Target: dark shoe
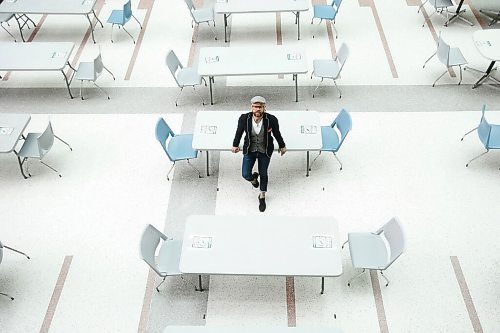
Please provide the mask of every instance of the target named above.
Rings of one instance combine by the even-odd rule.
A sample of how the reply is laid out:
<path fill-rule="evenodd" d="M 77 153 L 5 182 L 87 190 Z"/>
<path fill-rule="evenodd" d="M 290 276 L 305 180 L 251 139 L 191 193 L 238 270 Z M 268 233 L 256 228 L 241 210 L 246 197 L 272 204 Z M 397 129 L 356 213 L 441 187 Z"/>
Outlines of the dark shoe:
<path fill-rule="evenodd" d="M 258 178 L 259 174 L 256 172 L 254 172 L 253 175 L 254 180 L 250 183 L 252 184 L 254 188 L 258 188 L 259 187 L 259 183 Z"/>
<path fill-rule="evenodd" d="M 265 197 L 263 198 L 260 197 L 260 195 L 258 196 L 259 202 L 259 208 L 260 212 L 264 212 L 266 210 L 266 206 Z"/>

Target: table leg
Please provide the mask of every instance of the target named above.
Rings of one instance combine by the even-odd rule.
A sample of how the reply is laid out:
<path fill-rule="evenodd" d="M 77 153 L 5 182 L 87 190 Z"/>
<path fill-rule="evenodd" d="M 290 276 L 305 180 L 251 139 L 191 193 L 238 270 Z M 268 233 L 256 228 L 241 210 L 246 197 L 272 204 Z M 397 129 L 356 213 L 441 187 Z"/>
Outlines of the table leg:
<path fill-rule="evenodd" d="M 496 62 L 497 61 L 492 61 L 489 66 L 484 75 L 476 82 L 472 88 L 473 89 L 477 88 L 478 87 L 489 77 L 494 66 Z"/>
<path fill-rule="evenodd" d="M 309 167 L 310 157 L 310 153 L 311 152 L 307 151 L 306 160 L 306 177 L 310 176 L 309 175 Z"/>
<path fill-rule="evenodd" d="M 209 171 L 209 152 L 207 149 L 206 154 L 206 170 L 207 176 L 210 176 Z"/>
<path fill-rule="evenodd" d="M 297 22 L 298 36 L 298 40 L 300 40 L 300 12 L 297 12 L 296 16 Z"/>
<path fill-rule="evenodd" d="M 19 156 L 18 156 L 16 151 L 14 149 L 14 153 L 15 153 L 18 160 L 19 165 L 21 173 L 25 180 L 26 179 L 28 178 L 24 172 L 22 165 L 23 164 Z"/>
<path fill-rule="evenodd" d="M 324 277 L 322 277 L 321 286 L 321 294 L 324 294 Z"/>
<path fill-rule="evenodd" d="M 195 288 L 196 291 L 200 291 L 201 292 L 205 290 L 202 287 L 202 279 L 201 275 L 198 275 L 198 287 L 197 289 Z"/>
<path fill-rule="evenodd" d="M 226 44 L 228 42 L 227 37 L 227 14 L 224 14 L 224 26 L 225 40 Z"/>
<path fill-rule="evenodd" d="M 213 99 L 212 82 L 214 77 L 213 76 L 209 76 L 209 81 L 210 97 L 210 102 L 212 106 L 213 104 Z"/>
<path fill-rule="evenodd" d="M 298 84 L 297 80 L 298 76 L 297 74 L 293 74 L 293 78 L 295 81 L 295 90 L 296 100 L 294 101 L 298 102 Z"/>
<path fill-rule="evenodd" d="M 26 41 L 24 37 L 22 29 L 22 26 L 20 22 L 20 15 L 18 18 L 18 15 L 14 15 L 15 18 L 18 25 L 21 37 L 23 42 L 27 42 Z"/>
<path fill-rule="evenodd" d="M 74 98 L 72 94 L 70 89 L 68 80 L 66 75 L 62 69 L 61 72 L 63 76 L 64 77 L 68 92 L 72 100 Z M 69 62 L 68 63 L 69 65 Z"/>

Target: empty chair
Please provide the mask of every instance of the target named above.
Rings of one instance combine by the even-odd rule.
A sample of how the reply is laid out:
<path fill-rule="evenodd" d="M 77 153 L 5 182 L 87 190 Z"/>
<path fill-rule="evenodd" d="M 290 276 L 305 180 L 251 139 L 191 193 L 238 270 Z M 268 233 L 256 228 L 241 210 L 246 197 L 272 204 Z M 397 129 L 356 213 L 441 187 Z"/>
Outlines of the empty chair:
<path fill-rule="evenodd" d="M 30 257 L 26 254 L 20 251 L 10 247 L 3 245 L 1 241 L 0 242 L 0 264 L 1 264 L 3 257 L 3 250 L 4 248 L 23 255 L 27 258 L 30 259 Z M 2 292 L 0 292 L 0 295 L 2 295 L 11 299 L 12 300 L 14 300 L 14 297 L 11 296 Z"/>
<path fill-rule="evenodd" d="M 167 276 L 174 276 L 182 274 L 179 269 L 179 265 L 182 247 L 182 241 L 171 239 L 150 224 L 148 224 L 145 228 L 142 235 L 140 245 L 140 254 L 142 259 L 155 271 L 157 275 L 163 278 L 160 284 L 156 288 L 157 292 L 159 292 L 159 287 L 165 280 Z M 201 274 L 199 277 L 199 290 L 201 290 Z M 161 241 L 161 244 L 158 251 L 156 250 Z"/>
<path fill-rule="evenodd" d="M 83 82 L 86 81 L 91 82 L 100 90 L 106 95 L 109 100 L 110 98 L 106 91 L 94 82 L 99 78 L 103 71 L 105 70 L 113 77 L 113 81 L 115 78 L 111 71 L 103 64 L 100 49 L 99 50 L 99 54 L 95 57 L 93 61 L 87 62 L 80 62 L 77 70 L 75 75 L 75 79 L 81 81 L 80 88 L 80 96 L 83 101 L 84 98 L 82 92 Z"/>
<path fill-rule="evenodd" d="M 31 158 L 38 159 L 41 163 L 49 168 L 55 172 L 61 177 L 61 174 L 55 169 L 44 162 L 43 163 L 43 159 L 47 153 L 51 150 L 55 138 L 56 138 L 63 143 L 68 146 L 70 150 L 72 150 L 71 146 L 66 142 L 54 134 L 52 127 L 50 120 L 47 126 L 43 133 L 29 133 L 26 138 L 19 152 L 17 155 L 22 159 L 21 166 L 26 162 L 26 173 L 31 177 L 29 170 L 27 161 Z"/>
<path fill-rule="evenodd" d="M 479 12 L 480 12 L 491 20 L 488 25 L 491 26 L 497 23 L 500 19 L 500 2 L 497 0 L 475 0 L 471 3 L 474 7 L 475 8 L 479 8 Z"/>
<path fill-rule="evenodd" d="M 13 38 L 15 42 L 17 42 L 16 38 L 12 35 L 12 33 L 2 24 L 7 23 L 8 27 L 9 26 L 11 25 L 7 22 L 14 17 L 14 14 L 12 13 L 0 13 L 0 26 Z"/>
<path fill-rule="evenodd" d="M 475 128 L 468 132 L 462 137 L 461 142 L 465 137 L 465 136 L 477 130 L 478 136 L 486 151 L 475 157 L 468 162 L 467 161 L 466 168 L 473 161 L 484 155 L 489 152 L 490 149 L 500 149 L 500 125 L 491 124 L 486 120 L 485 115 L 486 105 L 483 105 L 482 109 L 482 113 L 479 125 Z"/>
<path fill-rule="evenodd" d="M 202 105 L 205 105 L 204 101 L 200 94 L 196 91 L 195 86 L 201 84 L 204 79 L 200 76 L 195 68 L 188 67 L 184 67 L 180 62 L 173 50 L 168 50 L 166 58 L 166 64 L 170 71 L 173 77 L 180 89 L 180 91 L 175 101 L 175 105 L 178 106 L 178 100 L 185 86 L 191 86 L 202 102 Z M 205 83 L 206 86 L 206 80 Z"/>
<path fill-rule="evenodd" d="M 428 17 L 428 21 L 435 14 L 437 13 L 443 16 L 443 12 L 447 13 L 446 14 L 446 20 L 445 25 L 447 25 L 449 21 L 449 14 L 454 14 L 448 10 L 448 8 L 454 6 L 454 4 L 452 0 L 425 0 L 419 7 L 417 12 L 420 12 L 421 8 L 428 2 L 433 6 L 434 10 Z M 425 25 L 425 20 L 422 26 L 423 28 Z"/>
<path fill-rule="evenodd" d="M 107 23 L 112 23 L 111 36 L 111 42 L 113 42 L 113 29 L 114 25 L 118 25 L 118 27 L 123 29 L 132 39 L 135 45 L 135 40 L 129 32 L 125 29 L 124 25 L 132 18 L 139 24 L 141 30 L 142 30 L 142 26 L 138 19 L 133 15 L 131 7 L 131 0 L 129 0 L 123 5 L 123 9 L 119 10 L 113 10 L 108 18 Z"/>
<path fill-rule="evenodd" d="M 217 40 L 217 35 L 214 29 L 210 25 L 209 21 L 213 22 L 215 28 L 215 19 L 214 12 L 213 8 L 204 8 L 196 9 L 193 4 L 192 0 L 184 0 L 190 12 L 192 19 L 192 28 L 194 22 L 198 27 L 200 23 L 207 23 L 214 36 L 215 40 Z M 194 42 L 193 38 L 191 42 Z"/>
<path fill-rule="evenodd" d="M 442 63 L 446 66 L 446 70 L 435 80 L 432 86 L 434 87 L 437 81 L 448 72 L 449 68 L 451 68 L 455 66 L 459 66 L 460 75 L 460 79 L 458 83 L 460 85 L 462 81 L 462 65 L 466 65 L 467 62 L 459 48 L 451 48 L 442 38 L 440 32 L 439 37 L 437 44 L 437 48 L 436 52 L 429 57 L 424 63 L 423 68 L 425 68 L 426 64 L 436 55 L 441 63 Z"/>
<path fill-rule="evenodd" d="M 344 42 L 340 47 L 335 58 L 333 59 L 322 59 L 313 61 L 313 71 L 311 74 L 311 80 L 313 75 L 316 77 L 322 78 L 313 92 L 313 98 L 315 97 L 315 93 L 324 79 L 332 79 L 339 94 L 339 98 L 343 97 L 341 91 L 337 85 L 336 80 L 339 78 L 345 63 L 349 55 L 349 50 L 346 44 Z"/>
<path fill-rule="evenodd" d="M 198 151 L 193 149 L 192 146 L 193 134 L 187 134 L 175 135 L 163 118 L 160 117 L 156 125 L 156 138 L 161 145 L 167 156 L 173 164 L 167 174 L 167 180 L 169 180 L 169 175 L 175 165 L 176 162 L 182 160 L 186 160 L 189 165 L 198 172 L 199 178 L 201 178 L 201 172 L 188 161 L 197 157 Z"/>
<path fill-rule="evenodd" d="M 340 170 L 342 170 L 342 164 L 336 154 L 342 145 L 347 135 L 352 127 L 352 120 L 350 114 L 344 109 L 342 109 L 330 126 L 321 126 L 322 141 L 323 145 L 317 157 L 313 161 L 309 169 L 311 170 L 313 164 L 323 151 L 332 152 L 334 156 L 340 165 Z M 340 134 L 340 138 L 337 132 L 337 130 Z"/>
<path fill-rule="evenodd" d="M 336 38 L 338 38 L 338 33 L 335 27 L 335 22 L 336 16 L 339 10 L 342 0 L 332 0 L 330 5 L 314 5 L 313 7 L 314 13 L 311 22 L 312 25 L 315 18 L 320 18 L 320 24 L 324 20 L 329 21 L 335 32 Z M 313 37 L 314 39 L 314 34 Z"/>
<path fill-rule="evenodd" d="M 349 243 L 350 252 L 352 264 L 354 268 L 363 269 L 360 273 L 356 275 L 347 282 L 349 287 L 351 282 L 365 272 L 366 269 L 371 270 L 379 270 L 381 275 L 386 281 L 386 286 L 389 286 L 389 281 L 383 273 L 405 250 L 405 238 L 401 223 L 395 216 L 378 230 L 374 233 L 366 232 L 352 232 L 348 234 L 348 239 L 341 248 L 343 248 L 345 243 Z"/>

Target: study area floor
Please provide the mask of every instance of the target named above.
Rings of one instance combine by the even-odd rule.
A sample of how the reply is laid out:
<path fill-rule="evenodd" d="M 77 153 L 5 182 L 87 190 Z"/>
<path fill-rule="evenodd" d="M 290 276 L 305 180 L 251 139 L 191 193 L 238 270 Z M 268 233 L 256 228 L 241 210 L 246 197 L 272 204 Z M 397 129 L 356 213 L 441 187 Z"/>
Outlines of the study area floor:
<path fill-rule="evenodd" d="M 44 161 L 60 171 L 62 178 L 34 160 L 30 163 L 31 179 L 22 179 L 14 154 L 0 154 L 0 241 L 30 254 L 30 260 L 6 250 L 0 268 L 0 291 L 15 296 L 14 302 L 0 297 L 0 332 L 161 332 L 167 325 L 340 327 L 345 332 L 496 332 L 499 325 L 500 298 L 498 241 L 500 154 L 493 150 L 466 168 L 465 163 L 485 150 L 474 132 L 461 141 L 462 135 L 478 125 L 482 103 L 488 104 L 487 119 L 492 123 L 500 123 L 498 88 L 487 85 L 471 90 L 477 77 L 465 71 L 463 85 L 454 85 L 459 78 L 446 75 L 435 88 L 429 86 L 445 68 L 435 59 L 423 70 L 422 63 L 436 48 L 430 28 L 422 28 L 423 16 L 404 0 L 392 5 L 376 0 L 370 8 L 347 0 L 336 24 L 340 34 L 335 46 L 344 40 L 351 48 L 351 56 L 338 83 L 344 95 L 340 100 L 333 86 L 325 84 L 314 99 L 310 96 L 318 81 L 299 76 L 299 103 L 294 103 L 291 77 L 234 77 L 216 80 L 216 104 L 202 106 L 195 94 L 186 89 L 177 108 L 173 103 L 179 91 L 163 63 L 167 48 L 174 48 L 183 62 L 195 64 L 198 47 L 224 44 L 213 40 L 206 25 L 195 30 L 196 43 L 191 43 L 190 17 L 183 2 L 141 1 L 136 14 L 143 23 L 149 19 L 131 77 L 125 80 L 135 46 L 122 31 L 111 45 L 108 28 L 95 31 L 105 60 L 118 79 L 114 81 L 104 74 L 98 81 L 111 95 L 109 102 L 97 89 L 86 89 L 86 100 L 69 99 L 59 74 L 12 72 L 7 80 L 0 81 L 0 111 L 32 114 L 27 132 L 40 131 L 50 118 L 56 134 L 71 144 L 73 151 L 57 141 Z M 153 287 L 160 282 L 139 257 L 139 236 L 148 222 L 175 239 L 182 237 L 186 217 L 195 214 L 240 215 L 331 216 L 338 221 L 342 244 L 350 231 L 374 231 L 393 216 L 398 216 L 405 227 L 408 246 L 401 258 L 386 272 L 391 283 L 387 288 L 376 274 L 365 273 L 348 287 L 347 280 L 357 272 L 351 266 L 348 248 L 342 251 L 344 274 L 338 278 L 326 278 L 326 294 L 320 295 L 320 278 L 203 276 L 205 292 L 195 292 L 196 276 L 169 277 L 157 294 Z M 338 155 L 344 166 L 341 172 L 332 154 L 322 154 L 315 163 L 309 177 L 305 177 L 305 153 L 291 152 L 271 159 L 267 212 L 258 212 L 257 191 L 241 178 L 241 154 L 211 153 L 212 176 L 200 178 L 186 163 L 177 163 L 170 181 L 165 178 L 170 163 L 153 135 L 157 117 L 164 117 L 175 132 L 192 133 L 196 113 L 201 110 L 249 110 L 249 99 L 256 94 L 267 96 L 269 110 L 318 110 L 323 125 L 329 124 L 342 107 L 352 112 L 353 128 Z M 232 16 L 230 46 L 277 45 L 276 19 L 274 15 Z M 311 11 L 302 17 L 302 40 L 298 41 L 292 15 L 281 19 L 282 43 L 306 48 L 309 62 L 316 57 L 331 58 L 331 43 L 324 25 L 309 25 Z M 48 15 L 33 41 L 81 39 L 86 22 Z M 480 25 L 472 27 L 456 23 L 443 30 L 450 42 L 460 47 L 473 67 L 486 68 L 488 62 L 476 52 L 470 36 Z M 372 11 L 375 7 L 394 58 L 398 78 L 393 77 Z M 117 2 L 106 1 L 99 16 L 103 21 Z M 205 153 L 192 163 L 204 172 Z M 443 19 L 433 16 L 434 29 L 440 29 Z M 95 52 L 95 46 L 88 42 L 83 51 Z M 200 93 L 207 101 L 209 89 L 200 87 Z M 222 37 L 222 25 L 218 17 L 217 32 Z M 476 20 L 466 5 L 469 20 Z M 1 42 L 9 41 L 6 35 L 0 34 Z M 176 34 L 164 33 L 175 26 Z"/>

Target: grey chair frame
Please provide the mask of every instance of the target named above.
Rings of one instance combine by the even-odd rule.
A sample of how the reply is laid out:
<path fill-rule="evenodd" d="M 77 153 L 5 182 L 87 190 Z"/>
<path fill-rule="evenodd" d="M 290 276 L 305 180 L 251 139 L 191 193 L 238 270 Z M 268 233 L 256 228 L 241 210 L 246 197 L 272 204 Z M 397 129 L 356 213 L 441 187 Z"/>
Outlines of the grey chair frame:
<path fill-rule="evenodd" d="M 325 78 L 330 79 L 332 79 L 337 90 L 339 94 L 339 98 L 343 97 L 342 96 L 342 92 L 338 86 L 336 82 L 340 77 L 344 66 L 349 56 L 349 49 L 347 45 L 348 44 L 342 43 L 338 50 L 336 57 L 331 61 L 336 61 L 339 67 L 338 73 L 333 77 L 321 77 L 321 79 L 316 87 L 313 92 L 312 97 L 315 98 L 315 94 L 318 89 Z M 315 73 L 314 68 L 311 74 L 311 80 Z"/>
<path fill-rule="evenodd" d="M 5 248 L 22 255 L 24 256 L 28 259 L 30 259 L 30 257 L 25 253 L 11 247 L 4 245 L 0 240 L 0 264 L 1 264 L 3 257 L 3 249 Z M 12 300 L 14 300 L 14 297 L 13 297 L 8 294 L 1 292 L 0 291 L 0 295 L 2 295 L 11 299 Z"/>
<path fill-rule="evenodd" d="M 194 23 L 198 27 L 200 23 L 204 23 L 206 22 L 212 32 L 214 36 L 214 39 L 217 40 L 217 34 L 215 30 L 209 24 L 210 20 L 204 21 L 197 21 L 195 16 L 193 12 L 199 9 L 196 9 L 192 1 L 193 0 L 184 0 L 187 6 L 190 13 L 192 19 L 191 23 L 191 27 L 194 28 Z M 214 27 L 216 26 L 215 21 L 215 15 L 214 13 L 214 18 L 212 21 L 214 25 Z M 195 42 L 193 38 L 192 40 L 193 44 Z"/>
<path fill-rule="evenodd" d="M 85 100 L 84 99 L 82 92 L 83 88 L 83 82 L 86 81 L 93 82 L 91 83 L 106 95 L 108 100 L 110 100 L 110 97 L 108 93 L 101 87 L 96 83 L 96 81 L 100 76 L 102 74 L 103 70 L 105 70 L 112 76 L 113 80 L 116 80 L 114 75 L 113 74 L 104 64 L 102 60 L 102 56 L 101 51 L 99 46 L 99 53 L 93 60 L 93 65 L 95 77 L 95 80 L 88 80 L 80 79 L 80 87 L 79 91 L 81 100 Z M 76 72 L 77 74 L 78 72 L 78 68 Z"/>
<path fill-rule="evenodd" d="M 166 55 L 165 62 L 178 86 L 181 89 L 175 100 L 175 105 L 178 106 L 178 101 L 183 91 L 184 87 L 188 87 L 191 86 L 200 99 L 203 105 L 206 105 L 202 97 L 199 92 L 194 87 L 198 84 L 189 85 L 185 85 L 178 81 L 177 75 L 177 71 L 184 68 L 184 67 L 173 50 L 169 50 Z M 201 76 L 202 81 L 206 84 L 204 85 L 207 86 L 207 83 L 204 77 Z"/>

